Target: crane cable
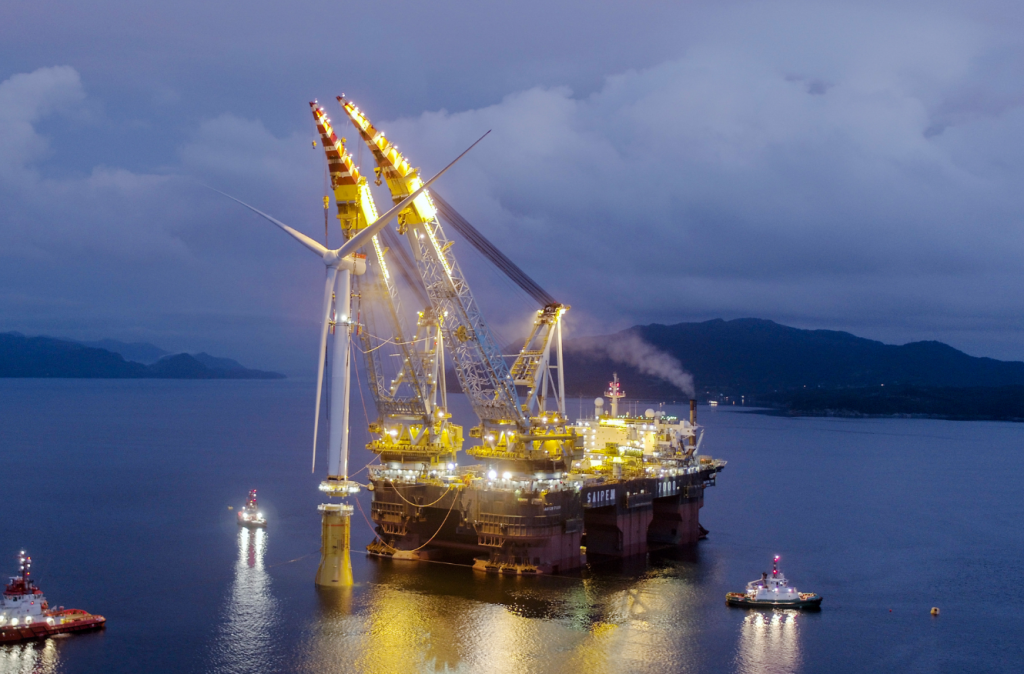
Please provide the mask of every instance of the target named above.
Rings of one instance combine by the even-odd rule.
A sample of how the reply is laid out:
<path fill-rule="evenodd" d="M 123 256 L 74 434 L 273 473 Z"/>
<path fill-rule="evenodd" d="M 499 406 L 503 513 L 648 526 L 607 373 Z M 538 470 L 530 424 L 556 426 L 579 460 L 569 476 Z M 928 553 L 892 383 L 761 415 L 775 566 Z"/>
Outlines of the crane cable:
<path fill-rule="evenodd" d="M 447 488 L 437 500 L 429 504 L 418 504 L 405 498 L 398 489 L 392 480 L 388 479 L 387 481 L 392 487 L 397 495 L 407 504 L 417 507 L 432 507 L 442 500 L 453 488 L 450 483 Z"/>
<path fill-rule="evenodd" d="M 354 341 L 350 340 L 350 350 L 352 351 L 351 355 L 353 366 L 356 371 L 356 383 L 360 382 L 358 370 L 358 360 L 355 356 L 354 351 L 358 349 L 355 345 Z M 368 427 L 371 422 L 370 422 L 367 409 L 365 403 L 365 398 L 361 384 L 358 388 L 364 414 Z M 370 465 L 369 462 L 365 468 Z"/>
<path fill-rule="evenodd" d="M 452 499 L 452 504 L 450 507 L 446 516 L 437 530 L 424 544 L 410 551 L 411 552 L 416 552 L 422 549 L 431 543 L 434 538 L 440 533 L 446 523 L 448 518 L 452 511 L 456 502 L 455 498 Z"/>
<path fill-rule="evenodd" d="M 377 534 L 376 529 L 370 522 L 361 506 L 359 499 L 354 499 L 358 508 L 366 523 L 375 537 L 387 548 L 395 552 L 417 552 L 427 546 L 440 532 L 443 528 L 455 505 L 456 499 L 452 498 L 452 503 L 443 521 L 435 533 L 422 545 L 412 550 L 401 550 L 391 545 L 385 541 Z"/>
<path fill-rule="evenodd" d="M 396 266 L 409 287 L 415 295 L 421 307 L 430 307 L 431 303 L 423 286 L 423 282 L 416 271 L 416 266 L 409 253 L 399 240 L 398 235 L 386 226 L 382 231 L 382 238 L 389 251 L 394 253 L 392 263 Z"/>
<path fill-rule="evenodd" d="M 543 306 L 557 303 L 553 296 L 546 291 L 509 258 L 505 255 L 434 190 L 431 190 L 430 196 L 438 208 L 439 213 L 474 247 L 536 301 Z"/>
<path fill-rule="evenodd" d="M 359 349 L 364 355 L 370 353 L 390 344 L 397 346 L 414 346 L 420 342 L 427 343 L 431 340 L 428 338 L 415 339 L 407 341 L 398 341 L 391 338 L 384 339 L 371 333 L 366 329 L 365 334 L 369 337 L 381 341 L 378 345 L 365 350 Z"/>

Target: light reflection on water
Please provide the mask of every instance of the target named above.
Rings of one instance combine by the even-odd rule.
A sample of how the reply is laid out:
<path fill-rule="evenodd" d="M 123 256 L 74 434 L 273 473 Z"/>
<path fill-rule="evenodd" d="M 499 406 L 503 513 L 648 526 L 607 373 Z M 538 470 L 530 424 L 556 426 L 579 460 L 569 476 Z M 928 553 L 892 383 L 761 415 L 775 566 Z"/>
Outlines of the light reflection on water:
<path fill-rule="evenodd" d="M 52 674 L 58 671 L 60 661 L 58 651 L 58 642 L 66 637 L 48 638 L 41 642 L 31 642 L 0 646 L 0 674 Z"/>
<path fill-rule="evenodd" d="M 466 570 L 419 569 L 386 562 L 377 564 L 373 581 L 347 595 L 325 590 L 320 592 L 321 616 L 313 623 L 304 671 L 315 672 L 335 671 L 337 663 L 345 663 L 347 672 L 478 672 L 490 674 L 575 671 L 597 674 L 632 670 L 678 672 L 692 669 L 699 622 L 690 581 L 653 572 L 643 576 L 594 579 L 568 578 L 508 578 L 483 575 Z"/>
<path fill-rule="evenodd" d="M 217 644 L 218 671 L 229 672 L 246 672 L 269 671 L 275 650 L 271 635 L 277 611 L 277 600 L 273 597 L 270 579 L 264 564 L 268 537 L 265 529 L 238 528 L 238 553 L 228 605 L 224 608 L 224 618 Z"/>
<path fill-rule="evenodd" d="M 741 625 L 737 659 L 737 671 L 743 674 L 770 674 L 795 672 L 801 665 L 801 656 L 798 625 L 801 617 L 797 610 L 780 610 L 771 612 L 753 611 L 746 616 Z"/>
<path fill-rule="evenodd" d="M 399 573 L 360 554 L 373 535 L 353 523 L 355 589 L 349 598 L 327 603 L 312 586 L 322 522 L 314 513 L 321 498 L 307 464 L 281 448 L 296 446 L 303 455 L 313 386 L 301 381 L 63 380 L 0 379 L 0 425 L 10 473 L 39 474 L 42 481 L 59 485 L 71 474 L 75 485 L 56 499 L 35 480 L 6 484 L 7 501 L 24 505 L 17 517 L 0 518 L 0 541 L 16 542 L 68 572 L 44 577 L 65 603 L 101 612 L 111 621 L 103 632 L 54 640 L 55 651 L 33 646 L 0 647 L 0 661 L 10 671 L 122 674 L 149 672 L 291 672 L 388 671 L 374 663 L 410 663 L 401 671 L 499 671 L 524 662 L 523 671 L 727 672 L 774 660 L 753 644 L 786 644 L 743 623 L 749 613 L 725 607 L 724 593 L 739 589 L 771 554 L 787 554 L 787 573 L 829 599 L 821 614 L 798 614 L 792 651 L 799 672 L 973 671 L 1018 672 L 1024 653 L 1017 607 L 1024 595 L 1017 582 L 1024 554 L 1024 506 L 1017 477 L 1024 472 L 1024 424 L 903 419 L 790 419 L 702 409 L 708 429 L 707 451 L 731 461 L 715 489 L 708 490 L 701 519 L 713 534 L 674 569 L 622 571 L 597 567 L 585 579 L 477 579 L 463 568 L 447 575 L 438 564 Z M 249 571 L 236 524 L 225 507 L 254 485 L 265 485 L 283 512 L 265 542 L 267 578 L 252 587 L 274 609 L 247 623 L 240 607 L 260 605 L 239 594 Z M 410 652 L 399 653 L 369 637 L 397 593 L 409 593 L 409 603 L 424 614 L 403 638 Z M 799 469 L 802 488 L 778 499 L 764 480 L 764 468 L 780 459 Z M 972 593 L 946 593 L 950 567 L 966 587 L 995 588 L 1008 599 L 979 609 Z M 533 646 L 528 652 L 493 643 L 507 662 L 487 658 L 493 641 L 505 636 Z M 189 489 L 149 489 L 137 477 L 156 473 Z M 370 461 L 364 429 L 353 441 L 355 466 Z M 685 416 L 689 409 L 665 407 L 667 412 Z M 898 466 L 879 479 L 879 467 Z M 940 619 L 927 614 L 938 603 Z M 780 670 L 791 659 L 775 657 Z"/>

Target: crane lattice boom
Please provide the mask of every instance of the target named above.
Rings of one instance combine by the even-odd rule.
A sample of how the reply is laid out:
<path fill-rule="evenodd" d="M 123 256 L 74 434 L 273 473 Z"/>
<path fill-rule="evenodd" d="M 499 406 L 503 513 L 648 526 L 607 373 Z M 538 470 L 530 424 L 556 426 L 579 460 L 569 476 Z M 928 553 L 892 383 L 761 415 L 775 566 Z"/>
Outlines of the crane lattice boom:
<path fill-rule="evenodd" d="M 437 211 L 428 194 L 424 191 L 399 218 L 399 232 L 407 236 L 426 290 L 440 318 L 444 340 L 450 351 L 461 385 L 482 422 L 490 422 L 499 426 L 510 425 L 525 428 L 528 422 L 521 408 L 508 366 L 484 319 L 456 260 L 450 251 L 451 243 L 446 237 L 437 219 Z M 340 97 L 339 101 L 374 156 L 379 174 L 386 183 L 396 204 L 423 184 L 417 171 L 353 104 Z"/>
<path fill-rule="evenodd" d="M 444 340 L 450 349 L 461 384 L 482 424 L 469 433 L 484 442 L 468 452 L 476 457 L 518 461 L 525 460 L 563 465 L 582 445 L 574 432 L 565 428 L 564 376 L 561 366 L 561 342 L 560 319 L 567 307 L 553 301 L 539 312 L 533 332 L 513 366 L 516 378 L 501 354 L 451 250 L 452 242 L 447 239 L 438 217 L 438 211 L 429 193 L 425 191 L 399 216 L 399 232 L 406 235 L 428 294 L 441 321 Z M 376 159 L 378 177 L 386 182 L 393 200 L 398 203 L 423 185 L 417 170 L 351 102 L 337 98 Z M 499 251 L 495 258 L 531 284 L 530 289 L 535 297 L 551 298 Z M 549 387 L 558 402 L 557 409 L 547 413 L 545 403 Z M 517 383 L 528 387 L 526 403 L 521 405 L 516 388 Z M 557 342 L 558 366 L 550 365 L 550 351 L 553 340 Z M 557 388 L 550 372 L 558 367 Z M 479 239 L 495 250 L 480 234 Z"/>
<path fill-rule="evenodd" d="M 443 455 L 456 453 L 461 446 L 461 428 L 447 422 L 450 416 L 445 409 L 436 406 L 440 352 L 443 347 L 433 309 L 429 307 L 418 313 L 417 329 L 413 340 L 409 341 L 397 283 L 387 259 L 387 251 L 378 236 L 373 236 L 372 243 L 378 264 L 373 276 L 360 281 L 356 294 L 359 298 L 360 314 L 364 324 L 357 326 L 357 332 L 371 377 L 370 388 L 379 417 L 369 429 L 380 437 L 369 445 L 370 449 L 382 455 L 383 460 L 421 460 L 428 457 L 433 462 Z M 365 177 L 361 176 L 344 144 L 344 139 L 339 140 L 323 108 L 315 102 L 310 102 L 311 108 L 326 154 L 339 220 L 346 240 L 376 220 L 378 214 Z M 396 376 L 388 382 L 385 374 L 384 356 L 390 355 L 381 349 L 381 334 L 376 325 L 374 309 L 384 310 L 389 337 L 385 340 L 394 346 L 401 361 Z"/>

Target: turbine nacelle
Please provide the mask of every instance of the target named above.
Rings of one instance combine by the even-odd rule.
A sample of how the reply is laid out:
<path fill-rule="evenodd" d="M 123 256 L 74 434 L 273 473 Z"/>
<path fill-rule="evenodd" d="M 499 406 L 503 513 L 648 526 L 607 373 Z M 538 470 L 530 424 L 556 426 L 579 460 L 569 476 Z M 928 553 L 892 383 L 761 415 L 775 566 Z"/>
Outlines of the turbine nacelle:
<path fill-rule="evenodd" d="M 361 275 L 365 273 L 366 269 L 366 261 L 365 256 L 355 253 L 342 258 L 339 253 L 340 249 L 328 250 L 322 255 L 324 263 L 327 267 L 342 271 L 349 271 L 356 275 Z"/>

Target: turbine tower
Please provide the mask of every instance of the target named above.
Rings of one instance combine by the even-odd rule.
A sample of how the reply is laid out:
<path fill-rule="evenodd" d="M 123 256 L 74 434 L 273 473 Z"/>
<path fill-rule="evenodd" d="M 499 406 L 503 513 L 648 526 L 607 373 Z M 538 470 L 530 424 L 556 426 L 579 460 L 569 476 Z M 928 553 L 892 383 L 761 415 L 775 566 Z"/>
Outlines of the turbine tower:
<path fill-rule="evenodd" d="M 351 386 L 351 276 L 366 273 L 365 254 L 358 252 L 430 186 L 483 139 L 486 133 L 453 161 L 415 191 L 367 226 L 357 231 L 346 232 L 347 240 L 338 249 L 330 249 L 273 217 L 225 193 L 221 193 L 273 223 L 309 250 L 319 256 L 327 268 L 321 323 L 313 446 L 313 472 L 316 464 L 316 450 L 328 332 L 333 321 L 335 327 L 331 388 L 331 403 L 327 477 L 319 486 L 328 496 L 343 499 L 359 491 L 359 484 L 348 480 L 349 428 L 349 402 Z M 323 521 L 322 534 L 321 562 L 316 579 L 318 585 L 351 585 L 351 569 L 347 562 L 349 545 L 349 519 L 353 511 L 352 506 L 344 503 L 326 503 L 319 506 Z"/>

